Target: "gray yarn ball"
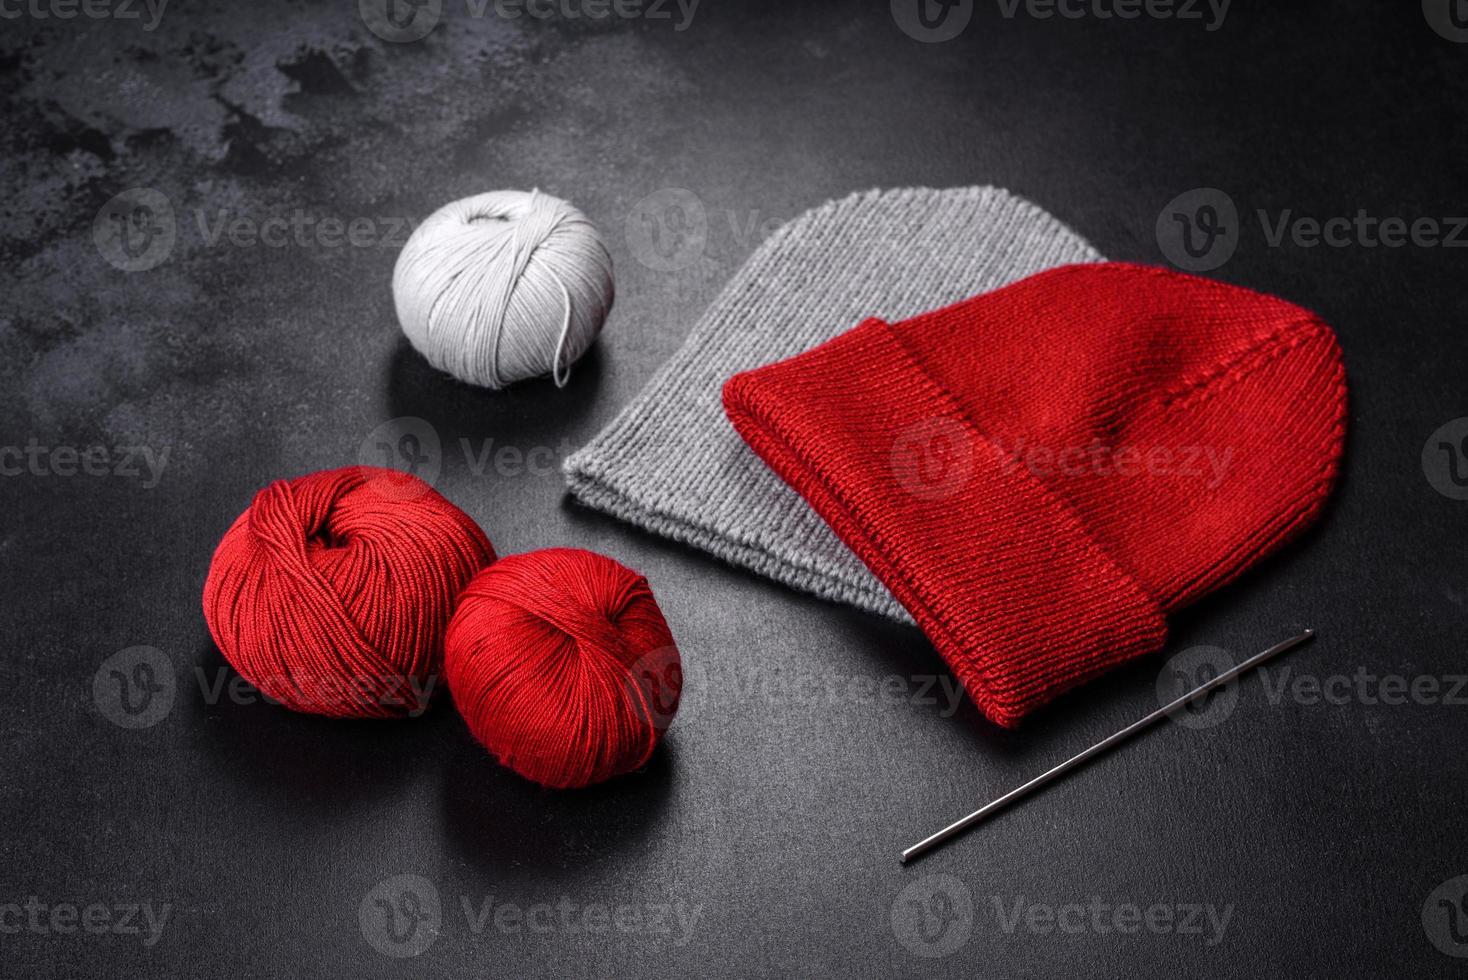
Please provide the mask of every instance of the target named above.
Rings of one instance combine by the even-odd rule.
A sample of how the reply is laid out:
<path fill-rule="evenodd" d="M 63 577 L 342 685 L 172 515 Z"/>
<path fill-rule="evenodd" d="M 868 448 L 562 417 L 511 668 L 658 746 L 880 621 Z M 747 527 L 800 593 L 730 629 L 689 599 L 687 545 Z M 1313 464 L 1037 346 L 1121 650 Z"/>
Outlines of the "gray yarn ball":
<path fill-rule="evenodd" d="M 537 191 L 494 191 L 455 201 L 437 210 L 415 229 L 396 261 L 392 287 L 397 316 L 408 341 L 434 366 L 465 382 L 497 390 L 521 380 L 550 374 L 559 387 L 568 381 L 570 366 L 591 347 L 604 322 L 614 297 L 611 257 L 596 227 L 573 205 Z"/>

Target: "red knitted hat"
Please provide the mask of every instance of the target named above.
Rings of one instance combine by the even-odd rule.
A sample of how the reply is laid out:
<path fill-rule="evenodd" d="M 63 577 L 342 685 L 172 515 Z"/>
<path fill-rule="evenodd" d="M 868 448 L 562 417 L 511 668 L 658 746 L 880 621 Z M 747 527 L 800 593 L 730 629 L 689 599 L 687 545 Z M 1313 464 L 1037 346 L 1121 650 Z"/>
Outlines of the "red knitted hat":
<path fill-rule="evenodd" d="M 802 355 L 732 377 L 723 388 L 724 408 L 742 436 L 776 473 L 801 493 L 907 608 L 989 719 L 1007 727 L 1062 692 L 1165 643 L 1165 616 L 1231 580 L 1315 520 L 1336 479 L 1344 440 L 1346 391 L 1342 358 L 1333 331 L 1314 314 L 1274 297 L 1169 271 L 1118 263 L 1059 268 L 945 308 L 892 324 L 874 319 Z"/>

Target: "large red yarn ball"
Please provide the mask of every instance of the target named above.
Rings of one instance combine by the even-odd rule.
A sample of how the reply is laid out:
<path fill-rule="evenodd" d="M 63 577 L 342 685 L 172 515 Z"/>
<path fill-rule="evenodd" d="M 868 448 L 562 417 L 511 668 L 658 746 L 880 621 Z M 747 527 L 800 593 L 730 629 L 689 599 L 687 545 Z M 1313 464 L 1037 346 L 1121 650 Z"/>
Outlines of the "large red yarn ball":
<path fill-rule="evenodd" d="M 336 717 L 387 718 L 418 715 L 427 705 L 441 670 L 444 634 L 460 590 L 476 572 L 496 559 L 490 542 L 473 520 L 418 478 L 392 470 L 355 466 L 275 482 L 261 491 L 223 537 L 213 557 L 203 592 L 204 614 L 214 640 L 228 662 L 266 697 L 294 710 Z"/>
<path fill-rule="evenodd" d="M 446 637 L 445 674 L 453 699 L 475 737 L 502 763 L 528 779 L 552 788 L 583 787 L 644 766 L 676 711 L 682 686 L 681 660 L 669 628 L 644 577 L 605 556 L 578 549 L 555 548 L 506 557 L 479 573 L 463 592 Z"/>

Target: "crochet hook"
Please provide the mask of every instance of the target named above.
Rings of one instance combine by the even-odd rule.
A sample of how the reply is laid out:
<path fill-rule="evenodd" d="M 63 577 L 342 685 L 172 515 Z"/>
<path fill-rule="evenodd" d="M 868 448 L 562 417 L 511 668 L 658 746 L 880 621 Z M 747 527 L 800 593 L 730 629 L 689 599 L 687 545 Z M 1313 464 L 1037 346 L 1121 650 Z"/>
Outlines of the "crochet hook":
<path fill-rule="evenodd" d="M 1281 642 L 1251 657 L 1065 761 L 903 851 L 900 860 L 905 863 L 957 835 L 1011 804 L 1084 764 L 1186 705 L 1276 656 L 1313 639 L 1314 631 L 1307 629 L 1303 633 Z"/>

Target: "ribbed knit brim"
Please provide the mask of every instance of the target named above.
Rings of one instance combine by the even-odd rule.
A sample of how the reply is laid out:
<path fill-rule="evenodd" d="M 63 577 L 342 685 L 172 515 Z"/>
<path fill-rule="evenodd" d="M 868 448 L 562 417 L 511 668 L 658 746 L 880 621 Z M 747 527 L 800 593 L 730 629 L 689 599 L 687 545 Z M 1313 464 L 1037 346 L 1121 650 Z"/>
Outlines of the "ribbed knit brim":
<path fill-rule="evenodd" d="M 581 502 L 794 587 L 901 621 L 912 621 L 901 605 L 797 493 L 784 484 L 740 439 L 721 410 L 720 387 L 735 373 L 791 357 L 829 340 L 868 317 L 900 319 L 992 289 L 1055 266 L 1102 260 L 1089 244 L 1044 210 L 997 187 L 973 187 L 942 190 L 920 188 L 864 192 L 822 205 L 785 224 L 757 249 L 693 328 L 686 342 L 607 428 L 564 463 L 570 490 Z"/>
<path fill-rule="evenodd" d="M 733 378 L 725 388 L 726 407 L 738 431 L 781 478 L 800 491 L 829 524 L 892 588 L 987 717 L 1006 728 L 1061 692 L 1134 656 L 1159 649 L 1166 633 L 1162 610 L 1093 540 L 1065 506 L 974 431 L 949 394 L 920 369 L 886 321 L 871 319 L 814 352 Z M 855 365 L 876 362 L 889 374 L 882 385 L 867 387 L 849 383 Z M 917 433 L 926 444 L 915 449 L 932 460 L 914 459 L 902 436 Z"/>

